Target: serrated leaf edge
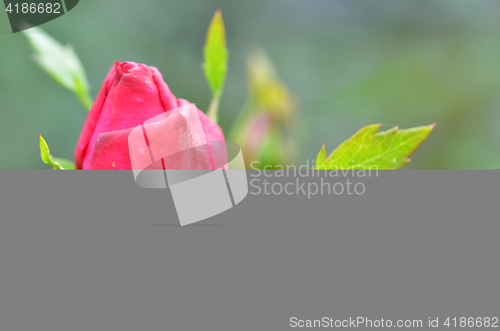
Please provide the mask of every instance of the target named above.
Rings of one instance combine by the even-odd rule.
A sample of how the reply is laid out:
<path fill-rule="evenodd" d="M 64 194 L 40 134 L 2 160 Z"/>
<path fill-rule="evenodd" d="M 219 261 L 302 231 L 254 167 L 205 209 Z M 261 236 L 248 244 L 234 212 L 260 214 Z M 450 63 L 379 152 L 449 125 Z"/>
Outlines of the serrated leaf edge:
<path fill-rule="evenodd" d="M 409 141 L 421 140 L 410 152 L 406 157 L 406 164 L 402 165 L 404 166 L 411 162 L 409 158 L 416 150 L 428 137 L 435 127 L 436 123 L 426 126 L 422 126 L 400 130 L 398 126 L 392 128 L 382 132 L 378 132 L 378 131 L 382 124 L 375 124 L 366 126 L 360 129 L 348 139 L 341 144 L 324 159 L 324 163 L 326 166 L 326 170 L 332 167 L 333 160 L 328 160 L 334 155 L 337 150 L 350 141 L 364 130 L 368 130 L 367 134 L 370 134 L 369 140 L 373 140 L 374 137 L 378 135 L 397 134 L 401 132 L 409 133 L 413 131 L 419 131 L 424 129 L 428 129 L 424 137 L 415 137 Z M 348 168 L 355 169 L 353 168 L 361 166 L 366 163 L 377 159 L 409 142 L 408 140 L 403 143 L 397 145 L 385 150 L 383 153 L 376 156 L 363 162 L 348 166 Z M 326 151 L 324 144 L 317 156 L 316 165 L 319 159 L 322 154 L 326 156 Z M 340 155 L 335 159 L 341 158 L 342 156 L 347 150 Z M 360 144 L 359 150 L 361 150 L 364 144 Z"/>

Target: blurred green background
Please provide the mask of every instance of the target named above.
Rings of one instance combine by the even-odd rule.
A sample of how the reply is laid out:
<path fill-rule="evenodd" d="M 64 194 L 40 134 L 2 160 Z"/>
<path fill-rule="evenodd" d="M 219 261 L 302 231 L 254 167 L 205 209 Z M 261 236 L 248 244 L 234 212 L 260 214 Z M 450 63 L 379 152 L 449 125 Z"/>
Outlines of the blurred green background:
<path fill-rule="evenodd" d="M 299 165 L 314 159 L 323 143 L 329 152 L 365 125 L 382 122 L 384 130 L 397 125 L 402 128 L 438 123 L 436 129 L 412 157 L 412 163 L 405 168 L 418 169 L 500 169 L 500 1 L 422 0 L 276 0 L 241 1 L 227 0 L 191 0 L 177 1 L 151 0 L 132 1 L 114 0 L 85 0 L 69 13 L 41 27 L 59 41 L 73 44 L 86 69 L 94 98 L 113 62 L 129 60 L 158 67 L 175 96 L 189 100 L 206 112 L 211 95 L 201 69 L 203 45 L 207 28 L 214 11 L 220 7 L 225 21 L 230 55 L 228 76 L 220 110 L 221 125 L 226 133 L 247 99 L 244 54 L 255 43 L 261 45 L 273 60 L 281 78 L 300 99 L 299 113 L 304 139 L 300 144 Z M 38 135 L 42 133 L 55 156 L 72 159 L 73 151 L 86 115 L 72 94 L 58 86 L 30 60 L 27 41 L 20 33 L 12 34 L 6 13 L 0 13 L 0 168 L 21 169 L 51 168 L 40 161 Z"/>

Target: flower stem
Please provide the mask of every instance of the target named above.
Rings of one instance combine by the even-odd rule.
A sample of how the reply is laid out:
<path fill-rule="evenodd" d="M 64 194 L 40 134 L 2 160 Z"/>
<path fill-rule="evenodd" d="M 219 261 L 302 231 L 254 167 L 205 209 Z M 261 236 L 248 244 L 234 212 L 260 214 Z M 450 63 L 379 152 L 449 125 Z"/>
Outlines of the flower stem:
<path fill-rule="evenodd" d="M 207 112 L 207 116 L 211 119 L 210 120 L 217 124 L 218 122 L 218 108 L 221 95 L 220 91 L 219 93 L 215 93 L 210 104 L 209 108 Z"/>
<path fill-rule="evenodd" d="M 91 97 L 88 93 L 77 93 L 76 95 L 78 100 L 84 109 L 88 112 L 90 109 L 93 103 L 93 99 Z"/>

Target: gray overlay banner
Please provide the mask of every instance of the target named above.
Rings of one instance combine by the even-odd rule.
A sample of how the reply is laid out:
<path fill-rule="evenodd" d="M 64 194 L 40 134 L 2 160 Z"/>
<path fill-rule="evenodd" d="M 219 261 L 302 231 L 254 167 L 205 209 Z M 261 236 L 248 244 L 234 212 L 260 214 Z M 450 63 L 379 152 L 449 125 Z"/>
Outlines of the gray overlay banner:
<path fill-rule="evenodd" d="M 303 194 L 254 194 L 266 179 L 277 187 L 289 183 L 320 183 L 321 178 L 293 176 L 276 178 L 248 171 L 248 181 L 259 179 L 249 186 L 249 194 L 241 203 L 221 214 L 185 227 L 180 227 L 170 191 L 138 187 L 131 171 L 36 171 L 0 170 L 0 331 L 151 331 L 164 330 L 185 331 L 292 330 L 290 319 L 311 320 L 326 317 L 340 320 L 361 317 L 377 320 L 422 320 L 425 330 L 429 319 L 439 317 L 440 328 L 447 317 L 492 317 L 500 315 L 500 221 L 500 171 L 380 171 L 376 178 L 322 178 L 330 183 L 350 181 L 364 183 L 364 194 L 317 194 L 309 198 Z M 297 188 L 290 184 L 288 193 Z"/>

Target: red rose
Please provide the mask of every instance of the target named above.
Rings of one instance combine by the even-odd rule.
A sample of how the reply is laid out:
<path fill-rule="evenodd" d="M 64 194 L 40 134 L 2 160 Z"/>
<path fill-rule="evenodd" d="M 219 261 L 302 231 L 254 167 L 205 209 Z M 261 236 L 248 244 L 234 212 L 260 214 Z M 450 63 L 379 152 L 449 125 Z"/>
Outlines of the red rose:
<path fill-rule="evenodd" d="M 74 156 L 77 169 L 131 169 L 131 164 L 127 136 L 135 127 L 156 116 L 191 104 L 187 100 L 178 99 L 172 94 L 157 68 L 131 62 L 116 62 L 108 74 L 88 115 L 76 147 Z M 201 111 L 197 110 L 206 141 L 225 141 L 221 127 L 214 123 Z M 176 132 L 172 131 L 167 141 L 171 142 L 183 137 L 178 137 Z M 98 141 L 98 135 L 106 138 Z"/>

